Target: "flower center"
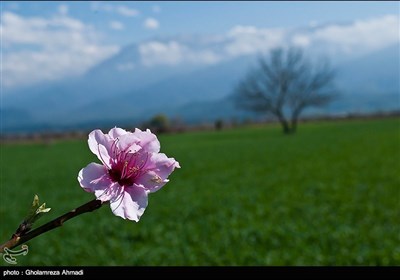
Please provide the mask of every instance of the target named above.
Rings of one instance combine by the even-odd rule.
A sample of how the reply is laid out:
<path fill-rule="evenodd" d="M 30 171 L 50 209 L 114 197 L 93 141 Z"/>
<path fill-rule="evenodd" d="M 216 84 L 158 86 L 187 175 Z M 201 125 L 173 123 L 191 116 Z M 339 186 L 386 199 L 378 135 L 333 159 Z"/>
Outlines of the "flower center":
<path fill-rule="evenodd" d="M 127 177 L 125 178 L 121 176 L 121 172 L 117 169 L 111 169 L 108 171 L 110 178 L 111 176 L 112 181 L 117 182 L 122 186 L 132 186 L 134 182 L 133 178 Z"/>
<path fill-rule="evenodd" d="M 115 182 L 122 186 L 132 186 L 138 176 L 146 172 L 144 168 L 148 159 L 148 153 L 135 152 L 127 151 L 120 151 L 115 144 L 113 147 L 113 156 L 111 160 L 111 167 L 108 172 L 111 179 Z"/>

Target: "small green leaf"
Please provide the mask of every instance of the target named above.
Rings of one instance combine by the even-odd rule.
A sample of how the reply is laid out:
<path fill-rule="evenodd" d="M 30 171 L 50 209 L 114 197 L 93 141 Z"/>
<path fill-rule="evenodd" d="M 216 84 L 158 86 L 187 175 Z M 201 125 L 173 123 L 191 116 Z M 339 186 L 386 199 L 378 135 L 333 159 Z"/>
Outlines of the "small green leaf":
<path fill-rule="evenodd" d="M 48 212 L 52 209 L 50 208 L 46 208 L 45 204 L 44 202 L 41 206 L 36 209 L 35 216 L 34 215 L 32 223 L 39 219 L 43 214 Z"/>
<path fill-rule="evenodd" d="M 36 213 L 36 211 L 39 205 L 39 199 L 38 195 L 35 194 L 32 204 L 32 205 L 28 213 L 28 214 L 25 219 L 26 220 L 35 215 Z"/>
<path fill-rule="evenodd" d="M 32 204 L 27 216 L 26 216 L 24 220 L 20 225 L 17 231 L 19 233 L 24 233 L 30 230 L 35 222 L 46 213 L 50 211 L 52 209 L 50 208 L 46 208 L 46 207 L 45 203 L 39 206 L 39 199 L 38 195 L 35 194 Z"/>
<path fill-rule="evenodd" d="M 39 199 L 38 195 L 35 194 L 30 211 L 29 215 L 27 217 L 26 221 L 31 223 L 32 224 L 37 220 L 45 213 L 49 212 L 52 209 L 50 208 L 46 208 L 45 203 L 39 206 Z"/>

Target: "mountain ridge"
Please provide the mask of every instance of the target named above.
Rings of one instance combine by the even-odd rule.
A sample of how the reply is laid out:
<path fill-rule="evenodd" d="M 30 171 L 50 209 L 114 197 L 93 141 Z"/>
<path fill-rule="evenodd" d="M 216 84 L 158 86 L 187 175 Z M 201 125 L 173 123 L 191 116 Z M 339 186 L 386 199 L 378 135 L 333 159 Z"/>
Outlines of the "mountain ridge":
<path fill-rule="evenodd" d="M 43 125 L 47 127 L 65 126 L 72 127 L 86 123 L 111 122 L 118 119 L 130 119 L 137 122 L 143 121 L 158 113 L 163 113 L 170 117 L 180 117 L 194 123 L 220 118 L 247 117 L 254 115 L 236 110 L 229 100 L 235 85 L 257 62 L 257 54 L 244 54 L 210 63 L 201 64 L 197 62 L 176 64 L 145 65 L 140 54 L 141 44 L 130 44 L 115 55 L 93 67 L 83 75 L 54 82 L 44 83 L 22 89 L 3 96 L 1 107 L 2 123 L 2 131 L 5 132 Z M 372 111 L 375 103 L 377 110 L 390 110 L 399 108 L 400 78 L 400 44 L 396 43 L 383 49 L 375 51 L 354 59 L 338 63 L 334 58 L 332 62 L 339 71 L 337 82 L 343 97 L 321 111 L 330 114 L 357 111 Z M 178 38 L 165 38 L 163 42 L 180 42 Z M 197 45 L 193 41 L 192 45 L 199 47 L 206 46 L 208 42 Z M 213 45 L 213 49 L 222 49 L 222 45 Z M 184 39 L 187 45 L 194 37 Z"/>

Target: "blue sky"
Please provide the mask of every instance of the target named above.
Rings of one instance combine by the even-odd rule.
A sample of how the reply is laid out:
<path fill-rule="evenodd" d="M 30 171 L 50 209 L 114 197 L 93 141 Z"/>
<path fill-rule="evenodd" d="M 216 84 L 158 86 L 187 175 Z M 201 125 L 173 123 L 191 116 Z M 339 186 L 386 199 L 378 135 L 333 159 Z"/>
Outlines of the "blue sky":
<path fill-rule="evenodd" d="M 384 2 L 374 1 L 287 1 L 41 1 L 7 1 L 2 4 L 2 10 L 14 12 L 25 17 L 50 17 L 60 13 L 64 13 L 85 23 L 92 25 L 103 33 L 107 40 L 120 45 L 124 45 L 144 40 L 156 36 L 165 36 L 181 34 L 218 34 L 226 31 L 237 25 L 249 25 L 257 27 L 292 27 L 305 26 L 316 23 L 346 22 L 389 14 L 399 13 L 399 2 L 393 1 Z"/>
<path fill-rule="evenodd" d="M 208 63 L 219 61 L 224 57 L 259 51 L 264 47 L 272 47 L 283 40 L 292 28 L 305 28 L 328 25 L 326 29 L 314 34 L 299 34 L 291 38 L 291 42 L 305 46 L 321 44 L 339 46 L 342 51 L 346 52 L 377 49 L 398 41 L 400 5 L 397 1 L 384 2 L 380 1 L 340 1 L 336 2 L 294 1 L 161 1 L 54 1 L 50 2 L 24 1 L 1 1 L 1 26 L 2 30 L 1 47 L 3 58 L 2 72 L 3 86 L 8 87 L 23 83 L 31 83 L 60 78 L 67 75 L 82 73 L 103 60 L 115 54 L 125 46 L 133 43 L 140 44 L 143 64 L 150 65 L 161 63 L 172 63 L 203 60 Z M 175 41 L 155 41 L 177 35 L 198 35 L 220 37 L 219 42 L 224 41 L 226 53 L 222 55 L 208 49 L 197 54 L 187 46 Z M 126 64 L 120 69 L 130 69 L 134 65 Z M 350 26 L 340 27 L 343 23 Z"/>

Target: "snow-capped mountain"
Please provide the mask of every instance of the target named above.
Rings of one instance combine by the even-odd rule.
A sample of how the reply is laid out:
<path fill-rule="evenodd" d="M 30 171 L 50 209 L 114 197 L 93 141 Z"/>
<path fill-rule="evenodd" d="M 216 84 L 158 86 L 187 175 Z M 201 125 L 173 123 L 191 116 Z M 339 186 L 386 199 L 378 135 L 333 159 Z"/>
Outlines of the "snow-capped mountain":
<path fill-rule="evenodd" d="M 400 49 L 398 34 L 394 41 L 385 40 L 386 46 L 376 42 L 365 43 L 363 34 L 354 35 L 350 23 L 346 25 L 333 24 L 294 29 L 259 29 L 252 27 L 239 26 L 220 36 L 180 36 L 165 38 L 158 38 L 127 46 L 113 56 L 93 67 L 83 75 L 51 82 L 42 83 L 22 88 L 15 87 L 5 90 L 2 95 L 1 114 L 4 132 L 30 129 L 28 128 L 67 126 L 72 127 L 88 123 L 111 122 L 121 120 L 143 121 L 158 113 L 164 113 L 170 116 L 178 116 L 193 122 L 233 116 L 238 113 L 230 103 L 230 96 L 237 82 L 256 64 L 258 55 L 265 54 L 274 47 L 296 46 L 303 47 L 308 55 L 313 58 L 324 56 L 328 57 L 338 72 L 336 83 L 342 93 L 341 98 L 329 107 L 327 112 L 341 112 L 399 109 Z M 336 38 L 330 38 L 328 34 L 336 34 Z M 376 34 L 377 38 L 388 35 Z M 349 39 L 353 35 L 358 37 Z"/>

